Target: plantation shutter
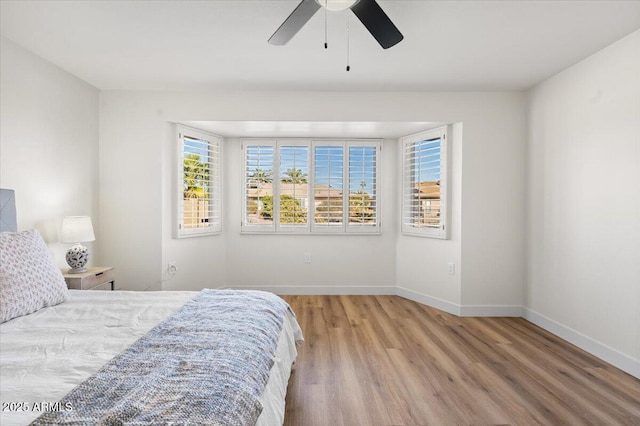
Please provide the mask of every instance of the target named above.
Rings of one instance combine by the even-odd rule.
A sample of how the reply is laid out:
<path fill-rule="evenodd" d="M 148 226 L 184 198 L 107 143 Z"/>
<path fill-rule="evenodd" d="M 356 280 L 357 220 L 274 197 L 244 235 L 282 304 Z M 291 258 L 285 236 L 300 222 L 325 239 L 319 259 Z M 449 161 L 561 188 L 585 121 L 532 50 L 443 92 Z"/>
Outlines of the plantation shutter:
<path fill-rule="evenodd" d="M 349 180 L 348 217 L 348 231 L 355 232 L 371 232 L 376 231 L 379 224 L 378 203 L 377 189 L 378 185 L 377 179 L 378 175 L 378 157 L 379 145 L 361 144 L 352 141 L 349 145 L 348 175 Z"/>
<path fill-rule="evenodd" d="M 276 227 L 278 231 L 297 231 L 308 228 L 309 222 L 308 214 L 309 210 L 311 180 L 309 174 L 309 156 L 310 148 L 307 140 L 290 140 L 278 145 L 278 161 L 279 167 L 278 180 L 279 208 L 277 214 L 278 222 Z"/>
<path fill-rule="evenodd" d="M 344 145 L 341 141 L 331 143 L 323 141 L 313 145 L 314 165 L 314 228 L 322 232 L 343 231 L 344 227 Z"/>
<path fill-rule="evenodd" d="M 244 189 L 243 218 L 242 223 L 243 231 L 274 231 L 275 206 L 274 201 L 276 194 L 276 182 L 277 176 L 274 172 L 275 156 L 275 141 L 267 140 L 253 141 L 243 141 L 244 161 Z"/>
<path fill-rule="evenodd" d="M 402 229 L 403 233 L 441 238 L 446 238 L 446 183 L 446 127 L 443 127 L 403 138 L 403 178 Z"/>
<path fill-rule="evenodd" d="M 221 161 L 220 154 L 222 138 L 200 131 L 183 126 L 178 126 L 178 171 L 177 222 L 176 236 L 179 238 L 212 234 L 221 232 Z"/>

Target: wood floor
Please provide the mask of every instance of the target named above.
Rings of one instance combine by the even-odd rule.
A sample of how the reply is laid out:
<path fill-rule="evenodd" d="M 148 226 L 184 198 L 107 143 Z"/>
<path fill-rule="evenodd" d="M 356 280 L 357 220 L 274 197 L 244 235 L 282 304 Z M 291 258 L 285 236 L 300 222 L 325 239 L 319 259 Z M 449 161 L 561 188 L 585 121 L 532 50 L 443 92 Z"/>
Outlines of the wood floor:
<path fill-rule="evenodd" d="M 285 425 L 297 426 L 330 425 L 486 425 L 490 424 L 535 425 L 640 425 L 640 381 L 522 319 L 516 318 L 459 318 L 396 296 L 285 296 L 297 315 L 307 341 L 301 347 L 288 388 Z"/>

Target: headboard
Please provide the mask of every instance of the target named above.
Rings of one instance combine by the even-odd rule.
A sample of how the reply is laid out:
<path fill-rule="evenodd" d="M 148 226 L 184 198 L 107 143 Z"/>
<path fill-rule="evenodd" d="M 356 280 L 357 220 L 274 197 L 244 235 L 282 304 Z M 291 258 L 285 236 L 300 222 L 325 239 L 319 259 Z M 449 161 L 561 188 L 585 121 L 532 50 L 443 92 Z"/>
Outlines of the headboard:
<path fill-rule="evenodd" d="M 17 221 L 15 203 L 15 197 L 14 190 L 0 188 L 0 232 L 17 232 Z"/>

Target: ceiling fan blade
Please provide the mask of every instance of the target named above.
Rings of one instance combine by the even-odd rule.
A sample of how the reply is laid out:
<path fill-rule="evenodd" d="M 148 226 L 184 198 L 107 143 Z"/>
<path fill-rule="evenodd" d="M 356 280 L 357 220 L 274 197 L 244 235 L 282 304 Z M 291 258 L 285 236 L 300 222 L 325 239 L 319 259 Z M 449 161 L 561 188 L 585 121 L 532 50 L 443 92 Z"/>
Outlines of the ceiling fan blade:
<path fill-rule="evenodd" d="M 268 41 L 271 45 L 284 45 L 292 39 L 295 35 L 322 6 L 314 0 L 302 0 L 296 8 L 274 33 Z"/>
<path fill-rule="evenodd" d="M 393 46 L 403 40 L 403 36 L 398 29 L 382 9 L 376 0 L 359 0 L 351 9 L 358 18 L 383 48 L 387 49 Z"/>

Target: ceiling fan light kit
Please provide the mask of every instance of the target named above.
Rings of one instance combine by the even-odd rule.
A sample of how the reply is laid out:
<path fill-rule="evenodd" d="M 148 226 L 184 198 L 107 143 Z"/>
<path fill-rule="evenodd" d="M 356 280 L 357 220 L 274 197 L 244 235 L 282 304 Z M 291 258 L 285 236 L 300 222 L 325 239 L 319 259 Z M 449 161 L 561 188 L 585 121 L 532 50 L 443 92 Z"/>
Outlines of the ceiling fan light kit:
<path fill-rule="evenodd" d="M 275 32 L 268 41 L 271 45 L 284 45 L 294 37 L 297 33 L 315 14 L 321 7 L 331 11 L 339 11 L 350 9 L 362 23 L 381 46 L 382 48 L 387 49 L 402 41 L 403 36 L 397 28 L 375 0 L 302 0 L 294 10 Z"/>
<path fill-rule="evenodd" d="M 354 4 L 359 2 L 359 0 L 316 0 L 316 2 L 327 9 L 331 11 L 340 11 L 345 10 L 351 8 Z"/>

